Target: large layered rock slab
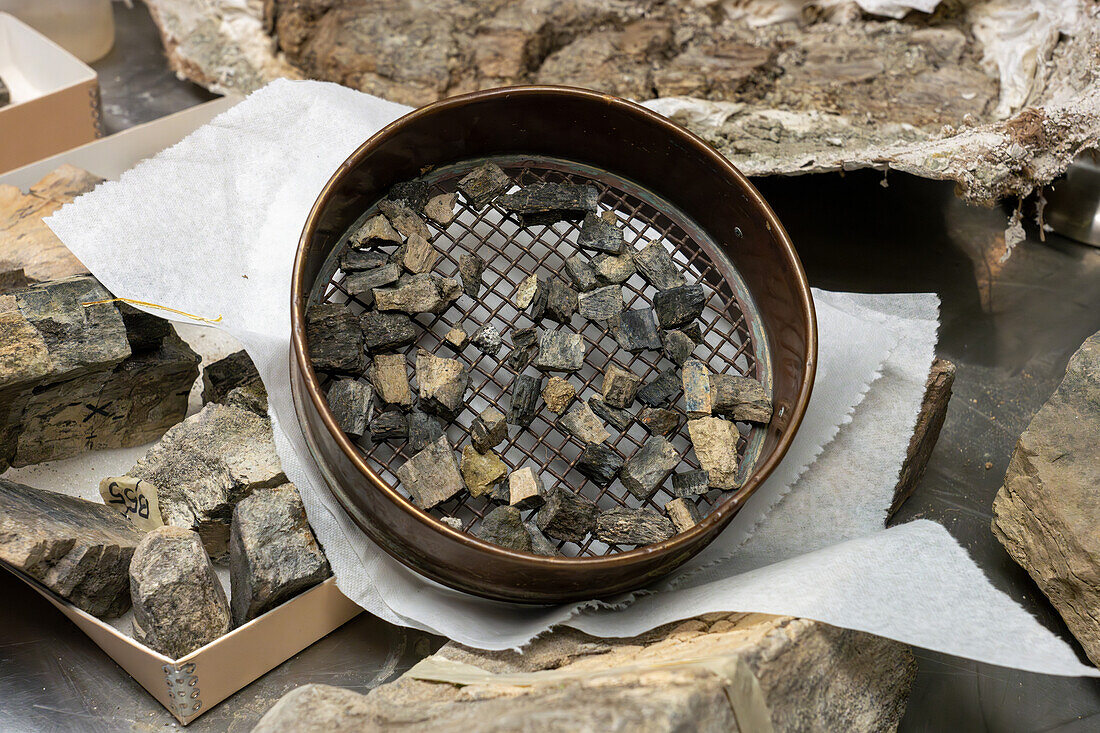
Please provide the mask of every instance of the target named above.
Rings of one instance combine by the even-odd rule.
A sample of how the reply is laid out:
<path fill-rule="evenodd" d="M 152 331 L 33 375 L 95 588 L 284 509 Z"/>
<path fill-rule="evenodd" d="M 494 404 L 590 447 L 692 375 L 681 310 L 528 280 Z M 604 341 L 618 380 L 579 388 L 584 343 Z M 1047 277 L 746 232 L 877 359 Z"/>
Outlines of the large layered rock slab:
<path fill-rule="evenodd" d="M 185 416 L 189 391 L 197 376 L 199 357 L 183 342 L 167 322 L 111 300 L 111 294 L 91 276 L 76 276 L 33 286 L 0 296 L 0 469 L 69 457 L 86 451 L 140 445 L 155 439 Z"/>
<path fill-rule="evenodd" d="M 230 526 L 234 505 L 257 489 L 281 485 L 287 482 L 275 449 L 270 421 L 265 415 L 235 406 L 211 403 L 167 432 L 125 475 L 146 482 L 156 490 L 163 523 L 197 531 L 213 561 L 220 562 L 227 558 Z"/>
<path fill-rule="evenodd" d="M 130 608 L 128 573 L 131 556 L 144 535 L 123 518 L 122 514 L 105 505 L 34 488 L 0 478 L 0 560 L 33 578 L 78 607 L 96 616 L 116 617 Z"/>
<path fill-rule="evenodd" d="M 1061 615 L 1094 664 L 1100 664 L 1100 531 L 1100 346 L 1100 332 L 1090 337 L 1070 360 L 1065 377 L 1050 400 L 1041 408 L 1019 440 L 1006 472 L 1005 483 L 994 500 L 992 531 L 1015 561 L 1025 568 Z"/>
<path fill-rule="evenodd" d="M 900 643 L 807 620 L 752 614 L 710 614 L 627 640 L 601 640 L 564 628 L 538 638 L 522 652 L 482 652 L 450 643 L 401 678 L 363 695 L 323 685 L 305 685 L 284 696 L 260 721 L 253 733 L 380 730 L 395 731 L 640 731 L 711 731 L 810 730 L 879 731 L 895 729 L 904 711 L 915 670 L 913 655 Z M 457 672 L 476 675 L 461 686 L 447 682 Z M 689 662 L 706 658 L 708 665 Z"/>

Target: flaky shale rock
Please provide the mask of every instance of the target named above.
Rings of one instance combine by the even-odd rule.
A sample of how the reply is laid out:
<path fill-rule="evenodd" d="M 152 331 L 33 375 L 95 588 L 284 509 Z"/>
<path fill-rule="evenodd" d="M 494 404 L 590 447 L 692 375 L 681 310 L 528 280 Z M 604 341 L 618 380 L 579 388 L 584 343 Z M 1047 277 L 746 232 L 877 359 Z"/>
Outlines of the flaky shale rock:
<path fill-rule="evenodd" d="M 520 653 L 470 650 L 452 642 L 395 681 L 362 695 L 326 685 L 305 685 L 285 695 L 260 721 L 252 733 L 383 730 L 392 731 L 576 731 L 580 732 L 635 731 L 646 733 L 680 731 L 757 733 L 761 731 L 819 731 L 874 732 L 895 729 L 904 712 L 916 665 L 908 648 L 896 642 L 803 619 L 752 614 L 717 613 L 673 624 L 632 639 L 601 640 L 564 627 L 539 637 Z M 462 686 L 449 681 L 458 671 L 476 676 Z"/>
<path fill-rule="evenodd" d="M 34 488 L 0 478 L 0 560 L 40 582 L 81 609 L 96 616 L 114 617 L 122 614 L 131 606 L 127 573 L 131 556 L 143 535 L 117 511 L 105 505 Z"/>
<path fill-rule="evenodd" d="M 287 480 L 275 450 L 270 420 L 266 416 L 234 406 L 211 403 L 167 432 L 126 475 L 147 482 L 156 489 L 163 521 L 167 524 L 197 531 L 207 552 L 216 563 L 227 558 L 231 518 L 236 503 L 257 489 L 285 484 Z"/>
<path fill-rule="evenodd" d="M 1064 379 L 1050 400 L 1041 408 L 1019 440 L 1006 474 L 1005 481 L 994 502 L 993 533 L 1017 563 L 1024 567 L 1053 604 L 1095 665 L 1100 662 L 1100 554 L 1100 439 L 1100 332 L 1090 337 L 1070 360 Z"/>
<path fill-rule="evenodd" d="M 230 610 L 223 590 L 197 533 L 179 527 L 165 526 L 150 531 L 137 547 L 129 566 L 130 589 L 134 612 L 133 627 L 134 639 L 173 659 L 178 659 L 224 635 L 231 627 Z"/>
<path fill-rule="evenodd" d="M 331 573 L 330 566 L 308 523 L 300 495 L 293 484 L 288 483 L 277 487 L 259 489 L 238 503 L 234 510 L 229 548 L 231 579 L 231 607 L 234 624 L 239 625 L 260 615 L 327 578 Z"/>

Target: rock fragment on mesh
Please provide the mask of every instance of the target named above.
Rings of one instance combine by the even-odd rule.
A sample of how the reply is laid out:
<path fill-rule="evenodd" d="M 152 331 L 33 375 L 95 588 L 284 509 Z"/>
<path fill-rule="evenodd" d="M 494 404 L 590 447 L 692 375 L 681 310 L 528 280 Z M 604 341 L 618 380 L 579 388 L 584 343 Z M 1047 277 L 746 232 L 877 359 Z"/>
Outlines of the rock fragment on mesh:
<path fill-rule="evenodd" d="M 505 416 L 494 407 L 487 407 L 475 417 L 471 426 L 471 440 L 476 449 L 483 452 L 491 450 L 507 439 L 507 424 Z"/>
<path fill-rule="evenodd" d="M 502 337 L 495 327 L 487 324 L 483 326 L 470 337 L 470 344 L 486 355 L 493 356 L 499 352 L 503 344 Z"/>
<path fill-rule="evenodd" d="M 506 479 L 508 474 L 507 466 L 493 450 L 482 453 L 471 445 L 465 445 L 462 451 L 460 468 L 463 479 L 472 497 L 478 497 L 488 493 Z"/>
<path fill-rule="evenodd" d="M 610 285 L 591 290 L 580 294 L 578 298 L 578 311 L 581 316 L 589 320 L 600 322 L 605 322 L 617 317 L 623 312 L 624 304 L 621 285 Z"/>
<path fill-rule="evenodd" d="M 681 380 L 678 376 L 675 369 L 671 368 L 661 371 L 657 377 L 644 385 L 638 390 L 637 399 L 647 406 L 655 408 L 670 404 L 681 388 Z"/>
<path fill-rule="evenodd" d="M 224 402 L 230 391 L 238 387 L 260 383 L 260 377 L 254 364 L 246 351 L 240 350 L 203 366 L 202 375 L 203 388 L 202 399 L 204 404 L 211 402 Z"/>
<path fill-rule="evenodd" d="M 312 365 L 318 371 L 352 375 L 360 375 L 365 367 L 364 346 L 364 336 L 359 325 L 359 318 L 343 305 L 331 303 L 313 305 L 307 312 L 306 337 Z"/>
<path fill-rule="evenodd" d="M 613 334 L 620 347 L 632 353 L 637 353 L 644 350 L 660 350 L 662 346 L 653 309 L 649 308 L 639 308 L 624 311 L 610 322 Z"/>
<path fill-rule="evenodd" d="M 414 323 L 408 315 L 400 313 L 381 313 L 374 311 L 368 311 L 359 318 L 359 327 L 363 337 L 363 343 L 367 352 L 372 354 L 380 352 L 394 350 L 409 345 L 416 340 L 418 332 Z"/>
<path fill-rule="evenodd" d="M 515 372 L 521 372 L 533 362 L 538 352 L 538 330 L 535 326 L 511 331 L 511 339 L 513 347 L 505 359 L 505 363 Z"/>
<path fill-rule="evenodd" d="M 508 175 L 498 166 L 491 162 L 487 162 L 472 171 L 458 181 L 457 187 L 473 207 L 480 209 L 493 202 L 511 186 L 512 182 Z"/>
<path fill-rule="evenodd" d="M 546 291 L 545 302 L 545 317 L 563 324 L 568 324 L 573 314 L 577 312 L 578 306 L 578 292 L 558 279 L 554 278 L 545 282 Z"/>
<path fill-rule="evenodd" d="M 376 269 L 390 263 L 390 254 L 375 249 L 365 250 L 349 248 L 340 256 L 339 267 L 346 273 L 350 273 Z"/>
<path fill-rule="evenodd" d="M 705 306 L 706 300 L 706 294 L 702 285 L 698 284 L 692 284 L 661 291 L 653 297 L 653 306 L 662 329 L 673 329 L 686 326 L 700 317 Z"/>
<path fill-rule="evenodd" d="M 408 378 L 406 360 L 403 354 L 379 354 L 374 357 L 370 370 L 370 379 L 383 405 L 407 409 L 412 406 L 412 394 Z"/>
<path fill-rule="evenodd" d="M 562 331 L 552 331 L 546 330 L 539 333 L 538 352 L 534 361 L 534 366 L 541 371 L 570 373 L 578 371 L 583 367 L 585 351 L 583 337 L 579 334 Z"/>
<path fill-rule="evenodd" d="M 714 396 L 713 413 L 727 417 L 731 420 L 766 424 L 770 421 L 772 414 L 772 404 L 762 384 L 754 379 L 733 375 L 722 374 L 712 376 Z"/>
<path fill-rule="evenodd" d="M 443 227 L 447 226 L 453 221 L 456 215 L 455 208 L 457 201 L 457 194 L 453 193 L 444 193 L 432 197 L 428 199 L 423 208 L 424 214 L 430 219 Z"/>
<path fill-rule="evenodd" d="M 679 415 L 674 411 L 662 408 L 646 407 L 639 411 L 637 418 L 639 423 L 649 432 L 654 435 L 667 436 L 674 433 L 678 428 L 680 423 Z"/>
<path fill-rule="evenodd" d="M 535 554 L 546 556 L 557 556 L 561 554 L 558 550 L 557 546 L 546 537 L 534 521 L 528 520 L 525 524 L 525 526 L 531 536 L 532 542 L 532 547 L 531 551 Z"/>
<path fill-rule="evenodd" d="M 397 282 L 401 274 L 400 265 L 390 262 L 374 269 L 352 272 L 346 276 L 342 284 L 344 288 L 350 295 L 358 300 L 368 309 L 373 307 L 375 302 L 374 289 L 384 287 Z"/>
<path fill-rule="evenodd" d="M 424 236 L 414 233 L 409 235 L 407 241 L 396 250 L 394 257 L 394 262 L 410 272 L 416 274 L 423 274 L 431 271 L 441 256 L 441 254 Z"/>
<path fill-rule="evenodd" d="M 462 531 L 463 527 L 463 523 L 459 518 L 446 516 L 439 518 L 440 522 L 457 531 Z"/>
<path fill-rule="evenodd" d="M 442 343 L 456 353 L 463 351 L 468 344 L 470 338 L 466 331 L 460 326 L 456 325 L 449 330 L 445 335 Z"/>
<path fill-rule="evenodd" d="M 587 403 L 578 402 L 569 412 L 558 420 L 558 425 L 564 430 L 585 445 L 603 443 L 609 439 L 610 435 L 599 418 L 593 412 Z"/>
<path fill-rule="evenodd" d="M 681 367 L 691 356 L 697 345 L 684 331 L 675 329 L 661 331 L 661 341 L 665 352 L 669 359 Z"/>
<path fill-rule="evenodd" d="M 423 450 L 427 445 L 437 440 L 444 435 L 444 429 L 442 423 L 435 417 L 420 410 L 412 410 L 408 417 L 408 448 L 413 453 Z"/>
<path fill-rule="evenodd" d="M 393 185 L 388 192 L 386 198 L 390 200 L 400 202 L 411 209 L 416 210 L 423 209 L 428 199 L 428 186 L 426 182 L 421 180 L 401 181 Z"/>
<path fill-rule="evenodd" d="M 605 284 L 620 284 L 629 279 L 636 271 L 633 259 L 629 254 L 614 256 L 601 254 L 591 260 L 592 266 L 596 274 L 598 282 Z"/>
<path fill-rule="evenodd" d="M 578 247 L 582 249 L 614 255 L 622 253 L 624 246 L 624 234 L 619 225 L 618 220 L 614 212 L 608 211 L 598 215 L 593 212 L 586 214 L 583 220 L 578 237 Z"/>
<path fill-rule="evenodd" d="M 404 413 L 397 411 L 390 411 L 386 412 L 376 412 L 369 424 L 369 434 L 372 442 L 377 443 L 390 440 L 400 440 L 408 438 L 408 418 Z"/>
<path fill-rule="evenodd" d="M 672 494 L 677 497 L 691 498 L 706 494 L 710 488 L 710 479 L 707 471 L 699 469 L 672 474 Z"/>
<path fill-rule="evenodd" d="M 339 427 L 347 434 L 354 437 L 361 437 L 367 434 L 369 424 L 373 416 L 373 394 L 370 386 L 352 378 L 336 379 L 329 387 L 327 393 L 327 403 Z"/>
<path fill-rule="evenodd" d="M 673 261 L 668 251 L 659 240 L 653 240 L 640 250 L 632 253 L 637 272 L 658 290 L 668 290 L 685 285 L 686 281 L 682 272 Z"/>
<path fill-rule="evenodd" d="M 532 467 L 524 467 L 512 472 L 508 478 L 508 503 L 520 510 L 526 510 L 538 508 L 545 503 L 545 491 L 541 477 Z"/>
<path fill-rule="evenodd" d="M 582 184 L 536 182 L 528 185 L 515 192 L 498 197 L 497 202 L 503 209 L 519 216 L 524 225 L 552 224 L 559 221 L 580 219 L 597 208 L 598 193 L 593 186 Z"/>
<path fill-rule="evenodd" d="M 508 549 L 526 552 L 532 552 L 532 538 L 522 520 L 521 512 L 513 506 L 498 506 L 488 513 L 477 527 L 471 533 L 478 538 Z"/>
<path fill-rule="evenodd" d="M 609 424 L 613 426 L 620 432 L 626 431 L 633 422 L 634 418 L 628 411 L 609 405 L 601 399 L 597 397 L 590 397 L 587 403 L 594 413 Z"/>
<path fill-rule="evenodd" d="M 596 521 L 595 536 L 607 544 L 643 546 L 665 541 L 675 535 L 676 531 L 671 521 L 654 510 L 647 507 L 633 509 L 625 507 L 617 507 L 600 513 Z"/>
<path fill-rule="evenodd" d="M 465 406 L 465 395 L 469 380 L 469 372 L 466 366 L 458 360 L 435 356 L 422 349 L 418 351 L 416 362 L 416 376 L 421 408 L 448 421 L 455 419 Z"/>
<path fill-rule="evenodd" d="M 587 498 L 561 486 L 555 486 L 546 492 L 545 502 L 536 515 L 536 526 L 544 534 L 555 539 L 577 543 L 583 542 L 586 536 L 595 529 L 596 518 L 599 513 L 596 504 Z"/>
<path fill-rule="evenodd" d="M 445 436 L 441 436 L 400 466 L 395 472 L 402 485 L 409 493 L 416 505 L 423 509 L 429 509 L 455 496 L 465 488 L 462 477 L 454 452 Z"/>
<path fill-rule="evenodd" d="M 418 213 L 409 207 L 403 202 L 384 199 L 378 203 L 379 210 L 383 213 L 395 229 L 406 238 L 416 235 L 426 240 L 430 240 L 431 232 Z"/>
<path fill-rule="evenodd" d="M 634 401 L 638 390 L 641 384 L 641 379 L 629 371 L 613 363 L 609 363 L 603 375 L 602 388 L 603 400 L 609 405 L 622 409 L 628 408 Z"/>
<path fill-rule="evenodd" d="M 610 484 L 624 464 L 624 459 L 617 451 L 603 443 L 589 443 L 580 456 L 576 465 L 577 470 L 598 486 L 604 487 Z"/>
<path fill-rule="evenodd" d="M 440 313 L 458 298 L 461 292 L 461 287 L 457 280 L 431 273 L 402 276 L 394 285 L 373 290 L 376 306 L 379 311 L 397 311 L 412 315 L 423 313 Z"/>
<path fill-rule="evenodd" d="M 576 290 L 580 292 L 587 292 L 597 287 L 599 284 L 595 270 L 587 258 L 580 254 L 576 254 L 566 259 L 564 270 Z"/>
<path fill-rule="evenodd" d="M 510 403 L 507 423 L 525 428 L 529 427 L 537 413 L 538 401 L 540 397 L 542 378 L 519 374 L 516 377 L 511 386 Z"/>
<path fill-rule="evenodd" d="M 678 533 L 687 531 L 696 525 L 701 521 L 701 516 L 694 502 L 686 498 L 676 498 L 665 504 L 665 512 L 675 529 Z"/>
<path fill-rule="evenodd" d="M 708 473 L 711 487 L 726 490 L 737 489 L 740 485 L 737 477 L 738 471 L 738 454 L 737 449 L 739 433 L 733 422 L 713 417 L 688 420 L 689 435 L 699 464 Z"/>
<path fill-rule="evenodd" d="M 682 380 L 684 393 L 685 411 L 690 419 L 710 416 L 713 411 L 713 392 L 712 377 L 706 365 L 695 359 L 690 359 L 682 366 Z"/>
<path fill-rule="evenodd" d="M 458 268 L 464 293 L 472 298 L 479 298 L 483 285 L 483 275 L 487 265 L 486 261 L 480 256 L 475 253 L 461 253 L 459 257 Z"/>
<path fill-rule="evenodd" d="M 680 462 L 681 457 L 669 441 L 659 436 L 651 436 L 624 464 L 618 477 L 625 488 L 637 498 L 644 500 L 653 496 L 663 485 L 670 474 Z"/>
<path fill-rule="evenodd" d="M 349 243 L 352 248 L 366 249 L 375 247 L 398 246 L 403 243 L 403 238 L 394 228 L 386 217 L 381 215 L 375 215 L 369 219 L 349 237 Z"/>
<path fill-rule="evenodd" d="M 553 375 L 548 381 L 542 392 L 542 398 L 548 409 L 559 415 L 566 409 L 576 396 L 576 388 L 567 380 Z"/>
<path fill-rule="evenodd" d="M 514 304 L 518 311 L 522 311 L 528 308 L 533 301 L 539 288 L 539 278 L 537 274 L 532 274 L 521 281 L 517 287 L 516 294 L 514 298 Z"/>

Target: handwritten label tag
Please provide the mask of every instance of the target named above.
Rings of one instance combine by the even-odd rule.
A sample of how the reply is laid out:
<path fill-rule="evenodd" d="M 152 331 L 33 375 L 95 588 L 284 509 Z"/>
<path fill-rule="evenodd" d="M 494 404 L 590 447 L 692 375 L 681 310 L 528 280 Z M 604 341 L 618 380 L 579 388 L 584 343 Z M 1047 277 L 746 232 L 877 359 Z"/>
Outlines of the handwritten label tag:
<path fill-rule="evenodd" d="M 160 511 L 156 487 L 148 482 L 127 476 L 104 478 L 100 484 L 100 493 L 105 504 L 120 511 L 130 522 L 143 531 L 151 530 L 164 524 Z"/>

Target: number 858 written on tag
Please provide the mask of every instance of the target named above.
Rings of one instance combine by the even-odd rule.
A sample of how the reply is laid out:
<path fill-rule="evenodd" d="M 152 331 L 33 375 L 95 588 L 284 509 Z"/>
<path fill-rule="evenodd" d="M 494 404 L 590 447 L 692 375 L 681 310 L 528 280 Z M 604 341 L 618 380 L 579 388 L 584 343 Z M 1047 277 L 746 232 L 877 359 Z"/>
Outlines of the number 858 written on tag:
<path fill-rule="evenodd" d="M 160 511 L 156 488 L 153 484 L 133 477 L 124 476 L 104 478 L 100 484 L 100 494 L 105 504 L 123 514 L 125 518 L 137 527 L 144 530 L 151 530 L 164 524 Z"/>

